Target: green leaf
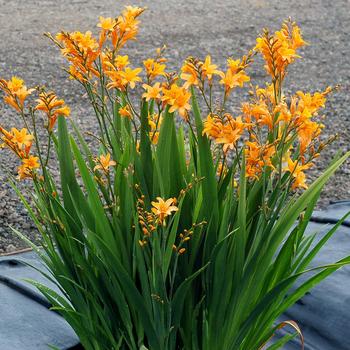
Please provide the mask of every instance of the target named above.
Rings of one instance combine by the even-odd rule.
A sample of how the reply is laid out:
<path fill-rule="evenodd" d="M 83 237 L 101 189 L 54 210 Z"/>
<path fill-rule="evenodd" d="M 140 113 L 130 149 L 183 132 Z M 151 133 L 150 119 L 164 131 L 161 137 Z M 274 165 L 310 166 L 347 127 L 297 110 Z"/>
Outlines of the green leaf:
<path fill-rule="evenodd" d="M 285 335 L 280 339 L 275 342 L 267 348 L 265 349 L 268 350 L 275 350 L 282 349 L 283 346 L 289 342 L 289 341 L 294 339 L 298 334 L 298 333 L 294 332 L 296 333 L 291 334 L 287 334 Z"/>
<path fill-rule="evenodd" d="M 153 192 L 152 194 L 153 186 L 153 176 L 152 157 L 151 142 L 149 136 L 150 129 L 148 117 L 149 110 L 148 107 L 148 103 L 143 99 L 141 110 L 141 130 L 140 149 L 142 169 L 142 173 L 145 177 L 145 181 L 147 185 L 147 193 L 143 193 L 148 197 L 149 200 L 153 198 Z"/>
<path fill-rule="evenodd" d="M 179 327 L 182 315 L 183 309 L 187 294 L 191 285 L 192 281 L 208 267 L 209 263 L 208 263 L 202 267 L 195 272 L 184 280 L 177 289 L 175 293 L 172 301 L 173 319 L 173 324 L 175 327 Z"/>

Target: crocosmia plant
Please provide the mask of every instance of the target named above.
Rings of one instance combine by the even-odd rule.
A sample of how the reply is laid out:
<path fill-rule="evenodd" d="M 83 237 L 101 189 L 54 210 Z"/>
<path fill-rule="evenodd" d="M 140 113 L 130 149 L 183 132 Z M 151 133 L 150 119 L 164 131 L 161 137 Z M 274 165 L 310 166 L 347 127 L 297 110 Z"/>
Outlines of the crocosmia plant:
<path fill-rule="evenodd" d="M 3 148 L 18 157 L 18 180 L 24 180 L 32 190 L 32 200 L 25 199 L 14 178 L 10 181 L 27 208 L 42 237 L 41 247 L 33 246 L 47 267 L 46 276 L 58 286 L 60 293 L 32 281 L 72 327 L 86 350 L 137 349 L 162 350 L 182 349 L 191 350 L 240 350 L 277 349 L 297 335 L 303 344 L 302 332 L 294 320 L 277 321 L 283 313 L 310 289 L 340 267 L 350 262 L 350 257 L 319 268 L 309 268 L 309 264 L 335 231 L 340 222 L 321 238 L 304 233 L 323 186 L 349 155 L 338 155 L 320 177 L 311 184 L 305 175 L 332 140 L 322 138 L 323 125 L 318 114 L 335 88 L 329 87 L 319 92 L 298 91 L 289 97 L 284 94 L 283 85 L 291 64 L 300 58 L 299 48 L 306 45 L 298 25 L 286 20 L 278 32 L 263 31 L 254 48 L 241 58 L 228 58 L 226 67 L 221 68 L 209 57 L 188 57 L 177 72 L 167 70 L 166 47 L 156 49 L 153 57 L 145 59 L 142 67 L 135 67 L 125 48 L 136 37 L 143 8 L 127 6 L 117 18 L 99 18 L 97 37 L 90 32 L 61 32 L 54 36 L 47 34 L 67 61 L 66 70 L 70 78 L 82 87 L 96 117 L 96 129 L 91 144 L 74 122 L 74 112 L 52 91 L 42 87 L 29 88 L 17 77 L 0 81 L 5 103 L 19 112 L 18 124 L 10 128 L 0 127 Z M 257 54 L 265 61 L 267 85 L 255 86 L 248 75 Z M 232 91 L 249 88 L 249 99 L 244 102 L 232 101 Z M 278 339 L 275 332 L 286 325 L 292 332 Z M 54 177 L 50 169 L 59 167 L 60 178 Z M 41 128 L 46 129 L 47 138 L 38 137 Z"/>

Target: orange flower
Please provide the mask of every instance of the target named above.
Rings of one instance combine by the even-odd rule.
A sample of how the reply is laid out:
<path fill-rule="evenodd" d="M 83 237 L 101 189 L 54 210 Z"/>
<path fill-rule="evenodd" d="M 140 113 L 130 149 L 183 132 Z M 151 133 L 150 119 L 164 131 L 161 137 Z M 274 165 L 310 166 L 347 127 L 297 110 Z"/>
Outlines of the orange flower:
<path fill-rule="evenodd" d="M 29 89 L 24 85 L 24 81 L 21 79 L 14 76 L 8 81 L 4 80 L 0 80 L 0 88 L 5 92 L 4 101 L 15 109 L 20 112 L 23 111 L 25 99 L 36 89 Z"/>
<path fill-rule="evenodd" d="M 191 97 L 191 93 L 187 91 L 184 87 L 180 87 L 176 84 L 172 84 L 170 88 L 171 89 L 163 88 L 163 94 L 162 101 L 170 106 L 169 111 L 171 113 L 178 111 L 181 116 L 187 121 L 188 116 L 188 112 L 191 108 L 189 101 Z"/>
<path fill-rule="evenodd" d="M 257 86 L 255 89 L 255 93 L 258 99 L 260 100 L 264 100 L 274 105 L 276 104 L 274 93 L 274 88 L 273 84 L 266 84 L 265 88 L 262 88 Z"/>
<path fill-rule="evenodd" d="M 157 100 L 161 98 L 160 92 L 161 94 L 162 88 L 160 87 L 160 83 L 158 82 L 152 86 L 145 84 L 142 85 L 142 87 L 147 91 L 141 96 L 146 99 L 146 101 L 153 99 Z"/>
<path fill-rule="evenodd" d="M 115 19 L 108 17 L 110 18 L 105 18 L 101 16 L 100 15 L 99 20 L 100 21 L 97 25 L 97 27 L 98 27 L 105 31 L 112 31 L 114 28 L 116 24 Z"/>
<path fill-rule="evenodd" d="M 132 19 L 131 18 L 135 19 L 136 18 L 145 11 L 145 8 L 144 8 L 133 6 L 127 5 L 129 6 L 125 6 L 125 10 L 123 12 L 124 17 L 128 19 Z"/>
<path fill-rule="evenodd" d="M 21 89 L 24 85 L 24 81 L 21 79 L 15 76 L 13 76 L 6 84 L 8 89 L 13 93 Z"/>
<path fill-rule="evenodd" d="M 125 86 L 124 85 L 122 76 L 121 71 L 113 70 L 109 71 L 106 71 L 105 74 L 110 78 L 111 82 L 108 83 L 107 86 L 108 89 L 115 88 L 120 90 L 123 91 L 125 90 Z"/>
<path fill-rule="evenodd" d="M 222 133 L 223 131 L 224 125 L 222 121 L 218 116 L 211 114 L 209 114 L 204 122 L 204 127 L 202 133 L 202 134 L 214 139 L 218 139 Z"/>
<path fill-rule="evenodd" d="M 116 20 L 109 17 L 110 18 L 105 18 L 101 16 L 99 18 L 100 22 L 97 25 L 97 27 L 101 28 L 101 30 L 99 38 L 99 47 L 101 48 L 103 45 L 107 37 L 114 28 L 116 25 Z"/>
<path fill-rule="evenodd" d="M 233 118 L 230 114 L 225 114 L 223 118 L 213 115 L 208 115 L 207 119 L 204 123 L 203 135 L 205 134 L 215 140 L 217 144 L 223 144 L 223 150 L 225 153 L 230 149 L 234 149 L 237 141 L 240 138 L 244 131 L 249 125 L 249 124 L 243 122 L 241 117 Z"/>
<path fill-rule="evenodd" d="M 188 89 L 190 86 L 195 85 L 195 86 L 199 85 L 198 75 L 193 64 L 188 61 L 182 66 L 181 70 L 182 72 L 180 76 L 185 82 L 184 87 L 186 89 Z"/>
<path fill-rule="evenodd" d="M 132 115 L 129 105 L 125 105 L 124 107 L 119 108 L 119 109 L 118 113 L 119 111 L 120 116 L 126 117 L 131 119 L 132 117 Z"/>
<path fill-rule="evenodd" d="M 28 158 L 24 158 L 22 161 L 23 165 L 28 169 L 32 170 L 40 167 L 39 162 L 38 163 L 39 158 L 34 156 L 29 156 Z"/>
<path fill-rule="evenodd" d="M 324 125 L 319 123 L 307 120 L 302 123 L 297 129 L 298 138 L 300 143 L 300 154 L 303 158 L 303 156 L 307 148 L 312 142 L 315 139 L 319 136 L 324 126 Z"/>
<path fill-rule="evenodd" d="M 325 107 L 326 95 L 332 90 L 329 86 L 323 93 L 317 92 L 313 94 L 308 93 L 304 93 L 301 91 L 297 91 L 298 100 L 298 104 L 297 108 L 295 112 L 298 116 L 298 121 L 301 122 L 306 120 L 317 114 L 319 109 Z"/>
<path fill-rule="evenodd" d="M 233 74 L 237 73 L 241 68 L 241 60 L 239 59 L 235 60 L 232 58 L 228 58 L 227 61 L 227 65 L 229 69 L 232 73 Z"/>
<path fill-rule="evenodd" d="M 112 45 L 114 46 L 114 50 L 117 51 L 126 44 L 126 42 L 130 40 L 134 40 L 138 32 L 138 26 L 139 22 L 136 18 L 146 9 L 142 8 L 129 6 L 126 6 L 125 10 L 123 11 L 122 15 L 117 18 L 117 24 L 111 33 Z"/>
<path fill-rule="evenodd" d="M 282 121 L 287 123 L 291 122 L 292 118 L 292 114 L 286 103 L 283 101 L 282 101 L 275 107 L 273 112 L 274 112 L 275 116 L 278 112 L 279 113 L 278 120 L 278 122 Z"/>
<path fill-rule="evenodd" d="M 130 64 L 128 55 L 123 55 L 125 56 L 117 55 L 114 59 L 113 57 L 113 53 L 106 50 L 107 51 L 101 53 L 100 57 L 101 57 L 102 68 L 105 74 L 109 75 L 114 72 L 118 72 L 122 70 Z"/>
<path fill-rule="evenodd" d="M 172 198 L 170 198 L 165 201 L 160 197 L 157 197 L 158 202 L 154 202 L 154 201 L 151 202 L 152 206 L 153 206 L 152 211 L 157 217 L 158 218 L 158 222 L 162 224 L 165 224 L 165 218 L 171 215 L 173 211 L 174 212 L 178 211 L 178 207 L 174 205 L 172 205 L 176 203 L 176 199 Z"/>
<path fill-rule="evenodd" d="M 294 49 L 298 49 L 300 47 L 307 45 L 307 43 L 303 40 L 299 26 L 293 25 L 292 30 L 292 36 L 291 34 L 292 40 L 292 46 Z"/>
<path fill-rule="evenodd" d="M 205 60 L 201 67 L 202 74 L 202 78 L 206 78 L 210 81 L 212 80 L 212 76 L 215 74 L 219 75 L 219 74 L 223 73 L 216 69 L 217 67 L 217 65 L 211 63 L 211 57 L 208 55 L 207 55 Z"/>
<path fill-rule="evenodd" d="M 241 136 L 243 132 L 247 126 L 247 124 L 243 122 L 241 117 L 237 117 L 236 119 L 229 115 L 225 116 L 226 121 L 225 126 L 222 133 L 219 137 L 215 139 L 216 143 L 221 144 L 223 144 L 223 151 L 226 153 L 229 149 L 233 149 L 237 141 Z"/>
<path fill-rule="evenodd" d="M 32 178 L 36 175 L 35 174 L 34 170 L 40 167 L 39 162 L 38 163 L 39 157 L 29 156 L 27 158 L 23 158 L 22 160 L 22 164 L 18 167 L 18 179 L 21 180 L 28 178 Z"/>
<path fill-rule="evenodd" d="M 21 180 L 28 178 L 33 178 L 33 172 L 29 169 L 23 164 L 19 166 L 17 170 L 18 174 L 18 179 Z"/>
<path fill-rule="evenodd" d="M 95 60 L 99 57 L 101 48 L 101 37 L 100 39 L 100 43 L 93 37 L 90 31 L 83 33 L 78 31 L 70 33 L 66 32 L 61 32 L 56 35 L 56 40 L 62 48 L 61 53 L 71 64 L 68 71 L 69 71 L 71 78 L 76 79 L 82 82 L 86 81 L 93 74 L 99 77 L 99 72 L 95 69 L 94 64 Z"/>
<path fill-rule="evenodd" d="M 69 79 L 76 80 L 82 82 L 86 82 L 87 80 L 86 76 L 73 65 L 70 65 L 68 71 L 67 71 L 69 74 Z"/>
<path fill-rule="evenodd" d="M 54 92 L 46 92 L 44 91 L 39 94 L 39 99 L 36 100 L 37 104 L 34 110 L 39 110 L 45 113 L 47 117 L 48 121 L 47 128 L 51 132 L 56 122 L 57 118 L 61 115 L 67 117 L 70 115 L 70 109 L 65 103 L 63 99 L 58 99 Z"/>
<path fill-rule="evenodd" d="M 246 143 L 245 155 L 246 159 L 246 177 L 258 179 L 262 172 L 265 166 L 274 169 L 272 162 L 272 158 L 275 153 L 275 149 L 274 145 L 270 144 L 264 145 L 260 145 L 259 143 L 250 141 Z"/>
<path fill-rule="evenodd" d="M 115 65 L 118 70 L 122 70 L 123 69 L 129 65 L 129 59 L 128 55 L 123 55 L 125 56 L 117 55 L 114 61 Z"/>
<path fill-rule="evenodd" d="M 112 160 L 111 161 L 111 157 L 110 153 L 105 154 L 107 155 L 100 155 L 100 157 L 95 160 L 96 165 L 97 164 L 94 168 L 94 171 L 101 169 L 102 170 L 106 173 L 110 172 L 109 171 L 109 167 L 117 165 L 116 164 L 116 162 Z"/>
<path fill-rule="evenodd" d="M 299 27 L 293 22 L 287 21 L 284 22 L 280 31 L 275 32 L 273 36 L 270 35 L 266 29 L 264 34 L 256 40 L 256 45 L 255 50 L 261 53 L 266 63 L 266 68 L 268 72 L 274 79 L 278 78 L 283 80 L 288 65 L 296 59 L 301 57 L 295 51 L 300 47 L 306 45 L 306 42 L 302 39 Z"/>
<path fill-rule="evenodd" d="M 307 170 L 314 164 L 310 163 L 302 165 L 297 164 L 300 162 L 297 160 L 293 161 L 290 157 L 288 157 L 287 162 L 287 166 L 285 170 L 288 172 L 290 172 L 294 180 L 292 184 L 292 189 L 303 188 L 307 189 L 308 187 L 306 183 L 306 176 L 303 170 Z"/>
<path fill-rule="evenodd" d="M 223 84 L 225 87 L 225 94 L 228 95 L 231 91 L 233 89 L 236 87 L 243 87 L 244 83 L 250 81 L 250 77 L 246 75 L 244 71 L 240 71 L 237 73 L 233 73 L 231 69 L 227 69 L 226 73 L 220 72 L 220 75 L 222 79 L 220 80 L 220 84 Z"/>
<path fill-rule="evenodd" d="M 166 65 L 158 62 L 154 59 L 148 58 L 150 59 L 145 60 L 143 63 L 146 70 L 146 73 L 149 80 L 150 81 L 154 80 L 157 76 L 163 76 L 165 75 L 165 71 Z"/>
<path fill-rule="evenodd" d="M 136 82 L 140 82 L 141 80 L 142 79 L 138 76 L 139 74 L 142 70 L 141 68 L 132 69 L 128 67 L 126 67 L 125 70 L 120 72 L 121 76 L 122 85 L 125 87 L 129 85 L 131 89 L 134 89 L 136 84 Z"/>
<path fill-rule="evenodd" d="M 17 156 L 21 159 L 25 158 L 29 156 L 30 148 L 31 150 L 33 136 L 27 133 L 27 129 L 23 129 L 20 131 L 15 128 L 12 128 L 11 132 L 9 132 L 0 126 L 0 133 L 4 136 L 0 137 L 3 142 L 0 146 L 0 148 L 6 147 L 13 151 Z"/>
<path fill-rule="evenodd" d="M 12 128 L 11 130 L 12 136 L 11 140 L 14 144 L 15 142 L 19 148 L 22 149 L 23 146 L 28 147 L 30 147 L 32 143 L 33 137 L 34 139 L 33 135 L 29 134 L 26 128 L 22 128 L 21 130 L 15 129 L 17 128 Z"/>
<path fill-rule="evenodd" d="M 273 128 L 273 116 L 270 112 L 267 105 L 265 100 L 262 99 L 254 103 L 243 103 L 242 106 L 242 110 L 244 114 L 245 117 L 250 121 L 252 117 L 256 120 L 259 125 L 266 125 L 271 131 Z"/>

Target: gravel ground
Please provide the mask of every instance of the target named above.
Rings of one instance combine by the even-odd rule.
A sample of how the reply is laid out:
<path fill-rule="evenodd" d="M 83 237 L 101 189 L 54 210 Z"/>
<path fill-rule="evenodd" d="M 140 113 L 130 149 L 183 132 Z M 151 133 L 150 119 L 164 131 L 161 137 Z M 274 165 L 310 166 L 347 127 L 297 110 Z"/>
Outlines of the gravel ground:
<path fill-rule="evenodd" d="M 214 1 L 194 0 L 113 1 L 109 0 L 68 0 L 52 1 L 46 0 L 8 1 L 0 0 L 0 53 L 0 75 L 6 79 L 15 74 L 23 77 L 28 85 L 43 84 L 55 89 L 58 95 L 66 99 L 73 111 L 72 116 L 85 131 L 93 127 L 93 116 L 77 85 L 67 80 L 65 74 L 60 68 L 63 62 L 56 49 L 41 33 L 48 31 L 55 33 L 61 29 L 70 30 L 87 30 L 95 27 L 99 15 L 110 16 L 116 15 L 124 4 L 135 4 L 148 7 L 148 11 L 142 16 L 142 23 L 138 45 L 132 44 L 128 53 L 135 63 L 152 54 L 154 48 L 167 43 L 170 64 L 175 66 L 189 55 L 204 57 L 209 52 L 216 63 L 223 64 L 228 56 L 239 57 L 254 45 L 257 34 L 266 26 L 276 30 L 284 18 L 290 17 L 300 25 L 306 39 L 310 44 L 303 52 L 304 59 L 294 64 L 288 78 L 288 85 L 292 92 L 301 89 L 305 91 L 322 89 L 329 85 L 342 84 L 342 89 L 331 98 L 325 111 L 327 128 L 325 132 L 328 136 L 339 132 L 339 138 L 331 148 L 326 150 L 314 169 L 311 176 L 315 176 L 339 149 L 343 151 L 350 148 L 350 46 L 348 32 L 350 25 L 350 0 L 291 0 L 287 1 L 249 0 L 218 0 Z M 0 254 L 25 247 L 23 243 L 10 232 L 8 225 L 14 226 L 35 240 L 35 230 L 24 209 L 7 183 L 5 171 L 0 171 Z M 350 165 L 349 161 L 333 178 L 323 193 L 320 206 L 326 205 L 330 199 L 350 199 L 350 187 L 349 183 Z M 20 120 L 3 105 L 0 109 L 0 123 L 7 127 L 18 126 Z M 4 150 L 0 155 L 0 165 L 15 173 L 16 163 Z M 253 83 L 261 83 L 265 76 L 263 69 L 256 64 L 251 75 Z"/>

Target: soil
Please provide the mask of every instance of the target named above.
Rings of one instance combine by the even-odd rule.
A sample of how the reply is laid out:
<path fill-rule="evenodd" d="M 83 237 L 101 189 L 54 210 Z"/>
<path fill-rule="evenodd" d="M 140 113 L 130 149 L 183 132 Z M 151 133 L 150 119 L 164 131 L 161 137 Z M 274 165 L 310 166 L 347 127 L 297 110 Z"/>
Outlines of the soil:
<path fill-rule="evenodd" d="M 344 151 L 350 148 L 350 43 L 348 35 L 350 24 L 350 0 L 291 0 L 287 1 L 273 0 L 218 0 L 214 1 L 194 0 L 152 0 L 146 1 L 134 1 L 132 4 L 149 7 L 143 17 L 138 43 L 133 43 L 127 51 L 135 65 L 154 53 L 154 49 L 164 44 L 168 46 L 167 55 L 170 59 L 170 66 L 179 67 L 180 62 L 190 55 L 203 58 L 210 53 L 214 62 L 223 66 L 228 56 L 239 57 L 254 46 L 256 36 L 266 27 L 276 30 L 284 19 L 290 17 L 301 26 L 305 39 L 311 44 L 302 51 L 303 59 L 294 64 L 287 79 L 288 90 L 294 92 L 298 90 L 309 91 L 321 90 L 330 85 L 341 84 L 341 89 L 331 97 L 325 110 L 325 136 L 339 134 L 338 140 L 324 152 L 311 172 L 310 177 L 315 177 L 327 164 L 338 150 Z M 43 85 L 55 90 L 58 96 L 63 97 L 72 109 L 72 116 L 83 130 L 93 130 L 95 122 L 92 112 L 76 83 L 68 80 L 66 74 L 61 68 L 64 63 L 58 51 L 42 33 L 49 31 L 55 33 L 61 29 L 84 31 L 95 27 L 99 16 L 115 16 L 123 6 L 130 3 L 125 1 L 105 0 L 69 0 L 51 1 L 47 0 L 9 1 L 0 0 L 0 76 L 7 79 L 14 75 L 22 76 L 28 86 Z M 24 208 L 7 182 L 7 172 L 16 172 L 16 160 L 5 150 L 1 150 L 0 158 L 0 254 L 22 248 L 26 245 L 10 231 L 9 224 L 24 233 L 31 239 L 37 239 L 36 231 Z M 324 190 L 320 203 L 321 208 L 331 200 L 350 199 L 350 161 L 332 179 Z M 5 106 L 0 106 L 0 123 L 6 127 L 21 126 L 19 118 Z M 258 59 L 250 73 L 253 84 L 261 83 L 267 77 Z"/>

